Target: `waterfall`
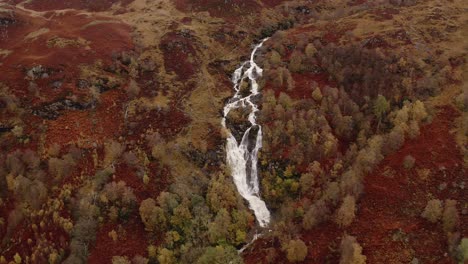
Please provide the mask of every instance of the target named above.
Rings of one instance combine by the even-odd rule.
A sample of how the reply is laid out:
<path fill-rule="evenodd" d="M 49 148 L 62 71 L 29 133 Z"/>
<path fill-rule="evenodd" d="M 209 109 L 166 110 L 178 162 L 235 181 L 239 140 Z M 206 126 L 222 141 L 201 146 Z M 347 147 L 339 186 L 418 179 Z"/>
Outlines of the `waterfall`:
<path fill-rule="evenodd" d="M 231 170 L 231 173 L 238 191 L 243 198 L 248 201 L 249 207 L 253 211 L 258 222 L 261 227 L 266 227 L 270 221 L 270 213 L 264 201 L 260 198 L 259 189 L 258 171 L 257 167 L 258 161 L 258 153 L 262 145 L 262 129 L 260 125 L 256 123 L 256 115 L 258 111 L 258 107 L 252 100 L 255 96 L 259 94 L 257 79 L 262 76 L 263 69 L 258 66 L 255 62 L 255 54 L 267 39 L 255 46 L 250 56 L 250 60 L 245 62 L 238 68 L 234 72 L 232 77 L 235 93 L 225 106 L 223 114 L 222 125 L 228 133 L 226 147 L 227 163 Z M 237 108 L 250 109 L 248 119 L 250 126 L 243 134 L 239 144 L 236 139 L 226 126 L 226 118 L 230 111 Z M 244 82 L 248 82 L 250 90 L 249 94 L 243 97 L 241 94 L 241 87 Z M 254 142 L 250 138 L 256 129 L 257 130 Z M 256 145 L 250 146 L 253 143 Z"/>

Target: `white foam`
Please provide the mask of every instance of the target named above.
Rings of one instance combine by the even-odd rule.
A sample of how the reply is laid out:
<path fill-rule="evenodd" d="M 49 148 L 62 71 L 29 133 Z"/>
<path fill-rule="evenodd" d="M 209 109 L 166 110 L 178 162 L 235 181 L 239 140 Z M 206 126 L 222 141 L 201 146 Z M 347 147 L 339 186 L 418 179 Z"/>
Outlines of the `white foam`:
<path fill-rule="evenodd" d="M 258 160 L 258 152 L 262 146 L 262 127 L 256 123 L 256 115 L 258 111 L 258 106 L 251 100 L 253 96 L 259 94 L 257 79 L 262 76 L 263 70 L 254 62 L 255 54 L 267 39 L 265 39 L 257 45 L 256 45 L 250 56 L 250 60 L 245 62 L 233 72 L 232 81 L 234 85 L 235 94 L 224 107 L 224 115 L 221 123 L 228 133 L 226 148 L 227 156 L 227 163 L 231 170 L 231 173 L 238 191 L 242 197 L 248 201 L 250 209 L 252 209 L 260 226 L 265 227 L 270 223 L 270 213 L 265 203 L 260 196 L 259 189 L 258 170 L 257 166 Z M 245 131 L 239 144 L 236 139 L 226 127 L 226 118 L 230 111 L 239 108 L 246 108 L 251 109 L 248 118 L 251 126 Z M 249 151 L 249 135 L 254 127 L 258 127 L 255 144 L 251 151 Z M 250 85 L 250 95 L 242 97 L 240 89 L 242 83 L 247 81 Z M 250 180 L 248 180 L 248 169 L 250 169 Z M 250 160 L 250 168 L 248 166 Z"/>

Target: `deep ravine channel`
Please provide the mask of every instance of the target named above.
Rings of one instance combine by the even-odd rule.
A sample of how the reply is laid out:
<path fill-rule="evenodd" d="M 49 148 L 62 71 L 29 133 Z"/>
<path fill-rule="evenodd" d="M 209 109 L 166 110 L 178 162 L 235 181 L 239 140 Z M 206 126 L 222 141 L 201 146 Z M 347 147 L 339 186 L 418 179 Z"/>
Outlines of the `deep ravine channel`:
<path fill-rule="evenodd" d="M 222 126 L 227 130 L 226 157 L 227 163 L 230 169 L 234 182 L 239 193 L 248 203 L 250 208 L 254 213 L 260 227 L 267 227 L 270 221 L 270 212 L 265 203 L 260 196 L 258 168 L 258 153 L 262 145 L 262 127 L 256 121 L 258 109 L 254 99 L 259 93 L 259 88 L 257 80 L 262 77 L 263 69 L 258 66 L 255 62 L 255 54 L 262 46 L 267 39 L 263 39 L 253 50 L 250 56 L 250 60 L 245 62 L 238 68 L 234 72 L 232 77 L 233 87 L 235 91 L 234 96 L 226 103 L 223 113 Z M 250 125 L 243 133 L 240 144 L 230 130 L 226 127 L 226 119 L 230 111 L 239 108 L 250 110 L 248 117 Z M 241 88 L 244 84 L 248 84 L 250 90 L 247 95 L 242 93 Z M 256 136 L 250 134 L 256 132 Z"/>

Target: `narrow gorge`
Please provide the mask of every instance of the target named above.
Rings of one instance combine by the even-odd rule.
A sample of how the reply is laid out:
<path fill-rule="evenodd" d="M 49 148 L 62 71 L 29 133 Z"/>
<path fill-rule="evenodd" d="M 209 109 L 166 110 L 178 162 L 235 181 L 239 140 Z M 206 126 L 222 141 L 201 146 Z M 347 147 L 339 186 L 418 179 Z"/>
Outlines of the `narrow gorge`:
<path fill-rule="evenodd" d="M 235 94 L 227 103 L 224 108 L 222 123 L 227 132 L 226 159 L 236 186 L 238 191 L 242 197 L 248 201 L 250 207 L 253 211 L 260 226 L 265 227 L 270 223 L 270 213 L 265 203 L 260 196 L 258 173 L 258 153 L 262 146 L 262 127 L 256 122 L 257 112 L 259 110 L 254 98 L 259 94 L 259 86 L 256 80 L 262 76 L 263 69 L 258 66 L 255 62 L 255 54 L 267 39 L 265 39 L 256 46 L 251 53 L 250 60 L 245 62 L 233 72 L 232 81 L 234 86 Z M 248 120 L 251 125 L 243 133 L 239 144 L 233 133 L 226 127 L 226 119 L 231 110 L 240 108 L 249 110 Z M 248 95 L 243 95 L 241 89 L 246 82 L 250 90 Z M 257 131 L 254 140 L 250 140 L 255 130 Z"/>

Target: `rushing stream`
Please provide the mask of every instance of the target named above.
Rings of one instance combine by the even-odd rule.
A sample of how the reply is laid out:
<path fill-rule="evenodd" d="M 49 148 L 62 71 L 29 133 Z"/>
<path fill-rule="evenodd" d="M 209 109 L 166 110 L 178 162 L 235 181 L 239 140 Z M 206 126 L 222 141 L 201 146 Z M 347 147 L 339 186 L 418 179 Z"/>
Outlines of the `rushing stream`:
<path fill-rule="evenodd" d="M 238 191 L 242 197 L 248 201 L 250 207 L 253 211 L 260 226 L 265 227 L 270 223 L 270 213 L 264 201 L 260 198 L 259 189 L 258 171 L 257 167 L 258 159 L 258 152 L 262 146 L 262 130 L 260 125 L 256 123 L 256 115 L 258 111 L 258 106 L 253 102 L 255 98 L 259 93 L 257 79 L 262 76 L 263 70 L 254 62 L 255 54 L 267 39 L 264 39 L 261 43 L 257 45 L 251 53 L 250 60 L 245 62 L 233 72 L 232 81 L 234 85 L 235 94 L 224 107 L 224 115 L 222 121 L 222 125 L 228 132 L 226 148 L 227 156 L 227 163 L 231 170 L 231 173 Z M 226 118 L 231 110 L 239 108 L 250 110 L 248 117 L 250 127 L 246 129 L 239 144 L 233 134 L 226 126 Z M 250 92 L 247 96 L 241 94 L 241 88 L 245 81 L 249 84 Z M 250 134 L 256 132 L 256 136 Z"/>

